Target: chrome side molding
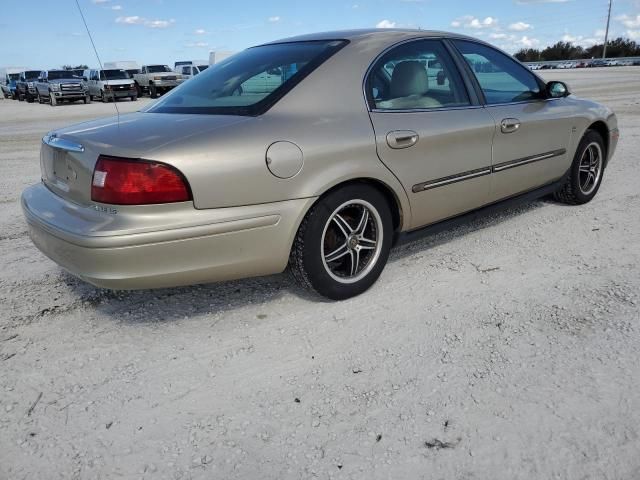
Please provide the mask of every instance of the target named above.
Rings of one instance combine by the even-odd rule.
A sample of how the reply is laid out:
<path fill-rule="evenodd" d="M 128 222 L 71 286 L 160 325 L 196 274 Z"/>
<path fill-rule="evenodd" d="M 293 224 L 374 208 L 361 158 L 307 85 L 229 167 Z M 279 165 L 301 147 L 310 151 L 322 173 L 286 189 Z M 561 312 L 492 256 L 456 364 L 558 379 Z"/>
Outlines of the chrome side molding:
<path fill-rule="evenodd" d="M 560 149 L 553 151 L 527 157 L 506 162 L 501 163 L 493 166 L 493 172 L 498 172 L 512 168 L 524 165 L 531 163 L 548 159 L 555 157 L 564 155 L 566 153 L 566 149 Z"/>
<path fill-rule="evenodd" d="M 462 181 L 471 179 L 490 174 L 491 172 L 491 167 L 487 167 L 479 169 L 465 172 L 447 177 L 441 178 L 415 185 L 412 187 L 412 191 L 416 193 Z"/>
<path fill-rule="evenodd" d="M 55 148 L 62 150 L 81 153 L 85 151 L 84 145 L 74 142 L 58 137 L 56 133 L 46 135 L 42 138 L 42 142 L 50 147 Z"/>

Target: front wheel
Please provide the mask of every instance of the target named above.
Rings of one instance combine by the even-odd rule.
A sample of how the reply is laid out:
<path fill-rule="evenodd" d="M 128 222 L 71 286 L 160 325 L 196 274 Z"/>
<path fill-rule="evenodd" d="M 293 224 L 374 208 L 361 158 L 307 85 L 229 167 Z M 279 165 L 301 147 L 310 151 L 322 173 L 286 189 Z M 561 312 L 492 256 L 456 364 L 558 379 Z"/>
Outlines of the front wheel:
<path fill-rule="evenodd" d="M 342 187 L 328 194 L 319 200 L 308 213 L 300 226 L 291 251 L 289 265 L 294 278 L 304 286 L 313 289 L 321 295 L 333 300 L 342 300 L 361 294 L 373 285 L 380 275 L 387 261 L 392 242 L 393 228 L 391 211 L 384 195 L 371 186 L 361 184 Z"/>
<path fill-rule="evenodd" d="M 593 199 L 599 190 L 603 177 L 606 159 L 606 151 L 602 137 L 598 132 L 591 130 L 587 130 L 579 145 L 572 165 L 568 176 L 562 188 L 554 194 L 555 200 L 565 203 L 575 205 L 587 203 Z"/>
<path fill-rule="evenodd" d="M 150 97 L 153 99 L 157 98 L 158 94 L 158 93 L 157 89 L 155 85 L 150 85 L 149 90 L 150 88 Z"/>
<path fill-rule="evenodd" d="M 50 104 L 53 108 L 54 107 L 57 105 L 57 101 L 52 92 L 49 93 L 49 98 Z"/>
<path fill-rule="evenodd" d="M 138 101 L 136 100 L 138 99 L 137 96 L 134 96 L 130 97 L 130 98 L 132 102 Z"/>

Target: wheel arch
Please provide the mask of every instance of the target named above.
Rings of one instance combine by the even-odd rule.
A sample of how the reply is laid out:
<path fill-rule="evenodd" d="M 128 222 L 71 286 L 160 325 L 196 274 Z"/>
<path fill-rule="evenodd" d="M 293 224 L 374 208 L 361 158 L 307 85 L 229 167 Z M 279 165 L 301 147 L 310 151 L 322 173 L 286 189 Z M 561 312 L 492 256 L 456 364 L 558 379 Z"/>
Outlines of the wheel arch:
<path fill-rule="evenodd" d="M 394 245 L 399 235 L 408 220 L 408 216 L 410 212 L 406 212 L 400 199 L 397 192 L 389 185 L 380 179 L 369 177 L 358 177 L 342 181 L 327 187 L 308 208 L 301 217 L 300 224 L 311 209 L 326 196 L 337 189 L 352 185 L 363 184 L 368 185 L 376 189 L 384 196 L 387 201 L 391 211 L 394 231 Z M 300 226 L 299 224 L 296 231 Z"/>
<path fill-rule="evenodd" d="M 606 123 L 601 120 L 597 120 L 589 125 L 583 135 L 590 130 L 597 132 L 602 138 L 604 144 L 605 152 L 605 168 L 607 164 L 609 157 L 609 144 L 610 140 L 609 135 L 609 129 Z"/>

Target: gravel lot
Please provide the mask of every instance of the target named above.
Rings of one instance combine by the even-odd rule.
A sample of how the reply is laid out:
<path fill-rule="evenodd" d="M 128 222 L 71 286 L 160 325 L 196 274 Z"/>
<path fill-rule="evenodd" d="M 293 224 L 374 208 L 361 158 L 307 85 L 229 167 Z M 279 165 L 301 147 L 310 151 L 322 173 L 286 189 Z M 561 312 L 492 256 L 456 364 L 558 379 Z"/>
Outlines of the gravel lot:
<path fill-rule="evenodd" d="M 395 250 L 377 286 L 360 297 L 340 303 L 326 303 L 294 287 L 286 275 L 203 286 L 158 291 L 112 292 L 93 288 L 64 273 L 31 245 L 17 201 L 22 188 L 39 180 L 39 140 L 48 129 L 112 113 L 114 106 L 99 104 L 52 107 L 0 100 L 0 479 L 210 478 L 291 479 L 640 479 L 640 202 L 638 154 L 640 147 L 640 67 L 544 72 L 545 77 L 567 80 L 577 93 L 611 105 L 618 113 L 622 139 L 597 198 L 587 206 L 569 207 L 547 200 L 534 202 Z M 140 103 L 119 103 L 122 112 L 140 108 Z"/>

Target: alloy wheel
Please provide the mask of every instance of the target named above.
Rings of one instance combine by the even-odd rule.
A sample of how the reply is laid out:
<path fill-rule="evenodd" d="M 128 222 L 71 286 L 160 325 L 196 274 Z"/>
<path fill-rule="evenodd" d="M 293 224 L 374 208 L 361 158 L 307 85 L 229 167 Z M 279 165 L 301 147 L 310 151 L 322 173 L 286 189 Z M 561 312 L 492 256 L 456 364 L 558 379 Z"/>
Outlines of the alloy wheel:
<path fill-rule="evenodd" d="M 323 264 L 328 274 L 336 281 L 347 284 L 354 283 L 365 277 L 374 267 L 380 255 L 383 242 L 383 227 L 380 215 L 374 206 L 363 200 L 352 200 L 341 205 L 330 215 L 323 232 L 321 244 L 321 252 Z"/>
<path fill-rule="evenodd" d="M 585 195 L 589 195 L 596 189 L 602 175 L 603 159 L 601 146 L 595 142 L 591 142 L 584 151 L 579 163 L 579 185 L 581 193 Z"/>

